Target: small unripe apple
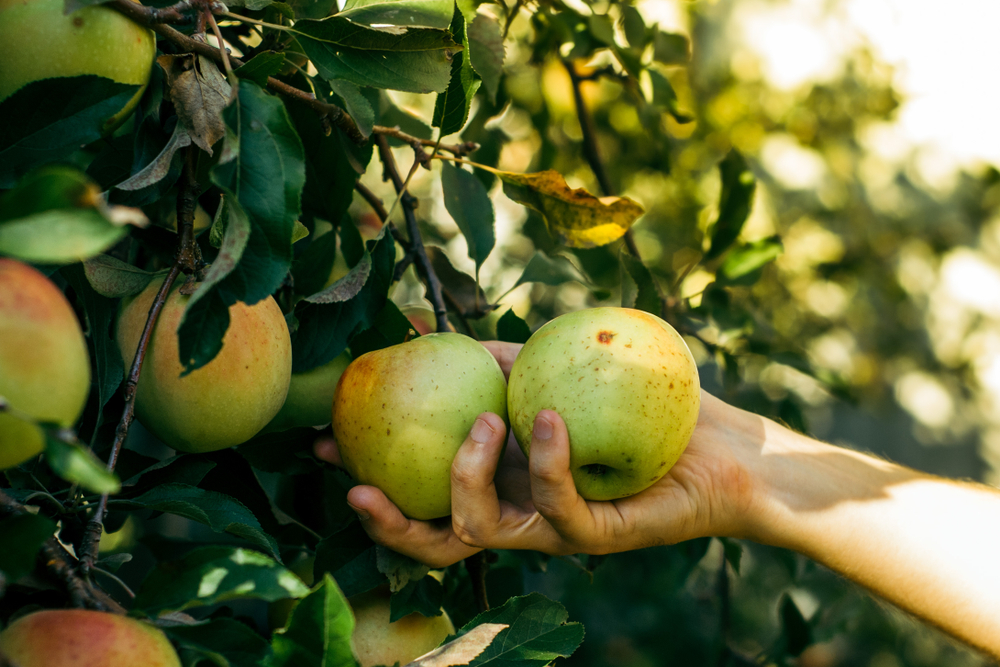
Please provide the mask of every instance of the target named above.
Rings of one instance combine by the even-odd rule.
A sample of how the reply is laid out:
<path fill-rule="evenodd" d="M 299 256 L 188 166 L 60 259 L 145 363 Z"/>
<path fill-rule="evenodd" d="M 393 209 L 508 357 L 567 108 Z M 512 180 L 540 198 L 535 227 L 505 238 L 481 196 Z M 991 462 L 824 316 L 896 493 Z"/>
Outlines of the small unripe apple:
<path fill-rule="evenodd" d="M 178 329 L 189 297 L 180 294 L 178 280 L 164 304 L 148 346 L 137 389 L 135 408 L 137 418 L 151 432 L 174 449 L 193 453 L 213 451 L 237 445 L 248 440 L 257 433 L 277 414 L 287 395 L 291 373 L 291 349 L 290 336 L 283 315 L 273 298 L 269 297 L 251 306 L 238 302 L 229 308 L 230 322 L 221 350 L 211 362 L 183 377 L 178 348 Z M 163 279 L 158 277 L 138 296 L 123 300 L 117 324 L 117 342 L 127 369 L 131 366 L 149 310 Z"/>
<path fill-rule="evenodd" d="M 24 667 L 179 667 L 181 663 L 176 652 L 163 632 L 150 624 L 120 615 L 88 610 L 64 609 L 38 611 L 19 618 L 0 633 L 0 654 L 9 664 Z"/>
<path fill-rule="evenodd" d="M 328 363 L 305 372 L 292 374 L 286 399 L 279 412 L 263 430 L 270 432 L 281 431 L 296 427 L 318 426 L 330 423 L 334 392 L 341 376 L 351 361 L 350 354 L 346 351 Z"/>
<path fill-rule="evenodd" d="M 493 356 L 479 343 L 464 335 L 449 332 L 430 334 L 401 344 L 363 354 L 352 362 L 339 381 L 333 403 L 333 430 L 345 468 L 359 483 L 377 486 L 408 517 L 427 520 L 451 514 L 450 470 L 453 459 L 480 413 L 492 412 L 507 420 L 506 384 L 502 371 Z"/>
<path fill-rule="evenodd" d="M 119 125 L 136 106 L 150 78 L 155 52 L 155 42 L 152 31 L 134 22 L 119 12 L 105 6 L 89 6 L 64 15 L 64 0 L 0 0 L 0 102 L 25 85 L 42 79 L 96 75 L 122 83 L 141 86 L 123 109 L 105 122 L 103 130 L 109 132 Z"/>
<path fill-rule="evenodd" d="M 678 461 L 695 429 L 700 407 L 700 386 L 697 365 L 682 337 L 666 322 L 645 312 L 622 308 L 597 308 L 561 315 L 536 331 L 518 354 L 511 370 L 508 397 L 512 430 L 524 453 L 529 455 L 534 419 L 540 410 L 555 410 L 566 424 L 570 442 L 571 471 L 578 493 L 587 500 L 609 500 L 636 494 L 659 480 Z"/>
<path fill-rule="evenodd" d="M 0 258 L 0 395 L 14 410 L 40 422 L 50 422 L 68 427 L 74 424 L 83 410 L 90 390 L 90 361 L 84 336 L 72 308 L 61 291 L 44 275 L 30 266 L 12 259 Z M 0 413 L 0 469 L 18 465 L 44 450 L 44 434 L 38 427 L 11 414 Z"/>
<path fill-rule="evenodd" d="M 354 613 L 356 624 L 352 639 L 353 650 L 362 667 L 372 667 L 378 665 L 406 664 L 439 646 L 444 639 L 456 631 L 446 611 L 435 617 L 425 617 L 416 611 L 390 624 L 390 592 L 387 585 L 362 594 L 351 597 L 349 601 Z"/>

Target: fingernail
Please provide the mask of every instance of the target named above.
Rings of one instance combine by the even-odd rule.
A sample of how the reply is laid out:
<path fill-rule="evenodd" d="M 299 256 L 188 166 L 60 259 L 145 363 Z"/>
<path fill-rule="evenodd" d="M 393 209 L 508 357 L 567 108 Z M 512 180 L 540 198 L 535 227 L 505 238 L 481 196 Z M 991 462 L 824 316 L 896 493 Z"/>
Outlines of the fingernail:
<path fill-rule="evenodd" d="M 471 436 L 472 440 L 480 444 L 484 444 L 489 441 L 494 434 L 494 430 L 485 420 L 477 419 L 471 431 Z"/>
<path fill-rule="evenodd" d="M 547 440 L 551 438 L 553 433 L 553 426 L 549 421 L 541 417 L 536 417 L 533 429 L 533 436 L 539 440 Z"/>
<path fill-rule="evenodd" d="M 363 509 L 349 504 L 352 510 L 356 512 L 360 520 L 365 521 L 369 519 L 370 517 L 369 513 Z"/>

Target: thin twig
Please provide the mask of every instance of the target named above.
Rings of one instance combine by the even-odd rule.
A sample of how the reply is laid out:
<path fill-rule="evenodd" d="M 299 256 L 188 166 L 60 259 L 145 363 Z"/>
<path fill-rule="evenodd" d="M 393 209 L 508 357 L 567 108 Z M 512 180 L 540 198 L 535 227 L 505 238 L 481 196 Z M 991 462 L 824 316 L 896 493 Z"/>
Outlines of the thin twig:
<path fill-rule="evenodd" d="M 438 140 L 423 139 L 408 134 L 402 131 L 397 127 L 391 127 L 376 125 L 373 128 L 373 133 L 394 138 L 411 146 L 417 155 L 419 162 L 426 166 L 433 157 L 422 150 L 422 147 L 429 147 L 446 151 L 458 157 L 463 157 L 479 148 L 478 144 L 470 141 L 452 145 L 440 144 Z"/>
<path fill-rule="evenodd" d="M 376 195 L 366 186 L 359 181 L 355 181 L 355 189 L 368 203 L 372 208 L 384 225 L 388 220 L 388 214 L 381 199 Z"/>
<path fill-rule="evenodd" d="M 416 200 L 405 188 L 404 182 L 400 175 L 386 137 L 382 134 L 375 136 L 384 170 L 383 178 L 392 181 L 400 200 L 404 215 L 412 251 L 415 256 L 416 267 L 423 277 L 427 286 L 428 297 L 434 308 L 437 331 L 449 331 L 447 312 L 442 294 L 442 286 L 428 258 L 419 229 L 414 211 L 416 207 Z"/>
<path fill-rule="evenodd" d="M 184 0 L 168 7 L 158 8 L 140 4 L 129 0 L 114 0 L 106 4 L 124 14 L 136 22 L 150 27 L 157 24 L 174 23 L 180 24 L 192 22 L 192 14 L 186 12 L 192 8 L 191 0 Z"/>
<path fill-rule="evenodd" d="M 222 62 L 228 80 L 233 88 L 233 97 L 237 95 L 237 90 L 233 76 L 233 70 L 229 58 L 228 51 L 224 46 L 225 42 L 214 16 L 210 13 L 205 13 L 204 15 L 216 38 L 219 46 L 219 51 L 222 57 Z"/>
<path fill-rule="evenodd" d="M 197 202 L 198 187 L 195 178 L 194 147 L 189 147 L 185 154 L 185 165 L 177 201 L 177 216 L 180 239 L 175 261 L 151 304 L 123 392 L 125 404 L 108 460 L 107 469 L 113 471 L 117 463 L 118 456 L 128 434 L 134 415 L 137 385 L 155 324 L 173 285 L 182 270 L 190 275 L 200 268 L 201 258 L 193 232 L 193 223 Z M 80 573 L 87 577 L 96 561 L 109 495 L 104 493 L 85 529 L 81 542 Z"/>
<path fill-rule="evenodd" d="M 583 138 L 582 143 L 584 156 L 592 170 L 604 195 L 611 196 L 616 194 L 603 160 L 600 155 L 595 124 L 582 96 L 581 84 L 584 79 L 576 71 L 574 65 L 563 58 L 562 62 L 571 80 L 575 104 Z M 657 279 L 651 276 L 661 307 L 661 316 L 669 321 L 673 318 L 668 297 Z M 642 258 L 631 229 L 627 229 L 624 235 L 624 243 L 631 254 L 642 263 Z"/>

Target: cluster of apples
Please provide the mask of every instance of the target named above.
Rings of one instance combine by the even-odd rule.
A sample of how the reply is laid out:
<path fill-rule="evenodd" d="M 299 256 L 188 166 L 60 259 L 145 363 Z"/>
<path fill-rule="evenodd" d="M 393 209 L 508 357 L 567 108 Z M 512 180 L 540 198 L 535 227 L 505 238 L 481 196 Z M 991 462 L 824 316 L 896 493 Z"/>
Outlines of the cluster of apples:
<path fill-rule="evenodd" d="M 529 457 L 534 419 L 541 410 L 555 410 L 565 421 L 570 440 L 571 472 L 580 495 L 587 500 L 610 500 L 637 494 L 659 480 L 676 463 L 694 431 L 700 407 L 700 388 L 697 365 L 682 337 L 666 322 L 645 312 L 622 308 L 598 308 L 565 314 L 547 323 L 531 336 L 512 365 L 509 387 L 496 360 L 482 345 L 458 333 L 437 333 L 363 355 L 350 364 L 338 383 L 333 404 L 333 429 L 345 468 L 357 481 L 378 487 L 410 518 L 430 520 L 451 514 L 450 470 L 453 459 L 479 414 L 492 411 L 509 423 L 520 448 Z"/>

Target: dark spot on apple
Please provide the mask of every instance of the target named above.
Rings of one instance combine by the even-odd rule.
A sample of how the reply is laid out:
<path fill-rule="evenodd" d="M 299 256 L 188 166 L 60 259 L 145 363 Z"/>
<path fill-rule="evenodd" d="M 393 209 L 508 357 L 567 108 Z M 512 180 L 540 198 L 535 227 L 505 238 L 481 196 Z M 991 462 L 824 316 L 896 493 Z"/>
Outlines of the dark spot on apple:
<path fill-rule="evenodd" d="M 669 385 L 669 389 L 673 389 L 674 388 L 674 384 L 672 381 Z"/>
<path fill-rule="evenodd" d="M 660 466 L 661 467 L 667 466 L 666 465 L 666 461 L 661 461 Z"/>
<path fill-rule="evenodd" d="M 598 333 L 597 338 L 598 342 L 606 345 L 611 343 L 616 334 L 612 332 L 604 330 Z"/>
<path fill-rule="evenodd" d="M 82 27 L 84 23 L 84 19 L 83 18 L 78 16 L 73 19 L 73 25 L 77 27 Z"/>
<path fill-rule="evenodd" d="M 602 464 L 590 464 L 581 466 L 582 470 L 588 474 L 594 476 L 601 476 L 605 474 L 609 469 L 609 467 Z"/>
<path fill-rule="evenodd" d="M 387 428 L 387 432 L 386 430 L 387 437 L 389 435 L 391 435 L 391 430 Z"/>
<path fill-rule="evenodd" d="M 630 457 L 627 457 L 626 460 L 627 463 L 630 463 L 634 460 Z"/>

